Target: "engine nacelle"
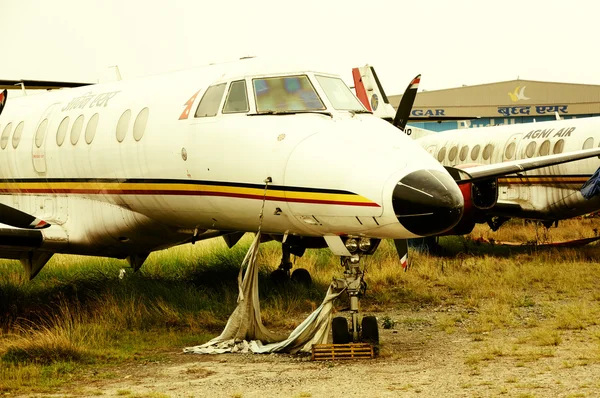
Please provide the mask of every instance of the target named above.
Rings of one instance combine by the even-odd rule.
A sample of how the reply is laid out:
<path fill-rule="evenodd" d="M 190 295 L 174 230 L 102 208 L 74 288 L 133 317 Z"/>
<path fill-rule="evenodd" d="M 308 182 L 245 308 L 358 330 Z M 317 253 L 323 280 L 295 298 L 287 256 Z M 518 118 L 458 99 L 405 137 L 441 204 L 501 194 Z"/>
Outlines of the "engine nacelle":
<path fill-rule="evenodd" d="M 497 203 L 498 195 L 498 186 L 496 178 L 492 178 L 475 182 L 469 182 L 470 176 L 466 171 L 450 167 L 445 167 L 458 184 L 464 199 L 464 208 L 463 215 L 459 223 L 453 228 L 442 235 L 462 235 L 470 233 L 473 229 L 476 223 L 485 222 L 487 220 L 485 211 L 493 207 Z"/>

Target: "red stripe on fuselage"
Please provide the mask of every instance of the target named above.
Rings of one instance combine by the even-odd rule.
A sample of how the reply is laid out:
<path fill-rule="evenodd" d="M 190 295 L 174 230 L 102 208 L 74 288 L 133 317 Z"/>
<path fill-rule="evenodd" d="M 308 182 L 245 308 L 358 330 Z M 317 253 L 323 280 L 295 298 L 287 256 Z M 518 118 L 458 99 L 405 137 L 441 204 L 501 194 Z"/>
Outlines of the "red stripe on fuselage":
<path fill-rule="evenodd" d="M 213 196 L 260 200 L 264 200 L 313 204 L 324 204 L 367 207 L 380 207 L 377 203 L 371 202 L 358 202 L 318 199 L 292 198 L 285 198 L 273 196 L 269 196 L 222 192 L 181 191 L 169 190 L 101 190 L 79 189 L 22 189 L 18 190 L 0 189 L 0 193 L 19 194 L 77 194 L 100 195 L 146 195 L 185 196 Z"/>

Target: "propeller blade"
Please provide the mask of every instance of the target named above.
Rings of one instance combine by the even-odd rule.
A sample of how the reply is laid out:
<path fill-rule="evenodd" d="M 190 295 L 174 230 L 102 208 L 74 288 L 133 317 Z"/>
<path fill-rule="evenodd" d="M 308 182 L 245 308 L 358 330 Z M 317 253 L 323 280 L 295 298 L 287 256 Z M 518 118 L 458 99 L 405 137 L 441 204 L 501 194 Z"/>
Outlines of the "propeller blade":
<path fill-rule="evenodd" d="M 41 229 L 49 227 L 52 224 L 50 224 L 43 220 L 26 213 L 3 204 L 0 204 L 0 223 L 8 225 L 19 228 L 30 229 Z"/>
<path fill-rule="evenodd" d="M 408 245 L 408 240 L 406 239 L 395 239 L 394 242 L 397 252 L 401 262 L 402 267 L 405 271 L 407 270 L 409 266 Z"/>
<path fill-rule="evenodd" d="M 395 116 L 393 121 L 393 125 L 403 131 L 407 123 L 417 94 L 418 86 L 420 82 L 421 74 L 419 74 L 411 81 L 402 97 Z"/>

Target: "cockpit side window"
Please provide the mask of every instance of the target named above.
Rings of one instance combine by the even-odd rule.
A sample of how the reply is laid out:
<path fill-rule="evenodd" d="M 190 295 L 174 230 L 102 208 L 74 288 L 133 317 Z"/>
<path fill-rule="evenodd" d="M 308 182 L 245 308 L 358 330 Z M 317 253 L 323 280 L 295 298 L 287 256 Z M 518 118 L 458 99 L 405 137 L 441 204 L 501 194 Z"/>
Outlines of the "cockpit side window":
<path fill-rule="evenodd" d="M 223 110 L 223 113 L 244 113 L 249 111 L 248 100 L 246 90 L 246 82 L 243 80 L 239 80 L 231 83 L 227 97 L 225 103 Z"/>
<path fill-rule="evenodd" d="M 345 83 L 339 78 L 317 75 L 316 78 L 332 105 L 337 110 L 364 110 L 364 108 L 359 101 L 353 94 Z"/>
<path fill-rule="evenodd" d="M 201 100 L 195 113 L 195 117 L 209 117 L 216 116 L 226 87 L 226 83 L 223 83 L 208 87 Z"/>
<path fill-rule="evenodd" d="M 255 93 L 257 108 L 257 112 L 300 111 L 325 110 L 325 106 L 319 97 L 306 74 L 296 76 L 284 76 L 268 78 L 253 79 L 253 84 Z"/>

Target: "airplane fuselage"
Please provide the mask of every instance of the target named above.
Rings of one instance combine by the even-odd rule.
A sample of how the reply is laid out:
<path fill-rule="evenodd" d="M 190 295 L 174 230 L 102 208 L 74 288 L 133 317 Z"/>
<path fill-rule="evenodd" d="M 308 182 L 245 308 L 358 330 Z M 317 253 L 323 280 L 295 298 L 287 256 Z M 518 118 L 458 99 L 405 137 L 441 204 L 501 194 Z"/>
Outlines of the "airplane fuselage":
<path fill-rule="evenodd" d="M 600 143 L 600 118 L 586 118 L 479 128 L 470 130 L 461 129 L 448 131 L 427 135 L 416 140 L 443 165 L 464 168 L 468 173 L 468 166 L 475 164 L 491 164 L 552 154 L 563 153 L 597 147 Z M 544 220 L 557 220 L 585 214 L 600 209 L 600 198 L 585 199 L 580 192 L 580 188 L 596 171 L 600 165 L 600 161 L 596 157 L 529 171 L 515 175 L 506 176 L 499 179 L 498 208 L 491 209 L 489 213 L 511 217 L 521 217 Z"/>
<path fill-rule="evenodd" d="M 217 66 L 156 77 L 82 87 L 9 100 L 0 117 L 0 203 L 39 217 L 53 225 L 44 231 L 40 250 L 118 257 L 147 252 L 185 242 L 208 231 L 257 231 L 262 213 L 262 231 L 269 234 L 308 236 L 347 235 L 380 238 L 401 238 L 417 236 L 398 221 L 395 189 L 405 176 L 426 170 L 450 178 L 443 168 L 415 143 L 380 118 L 335 106 L 340 89 L 328 92 L 322 87 L 333 84 L 329 75 L 306 72 L 266 74 L 262 71 Z M 283 90 L 292 110 L 260 112 L 271 99 L 267 90 Z M 462 206 L 459 189 L 444 181 L 457 208 Z M 14 246 L 5 245 L 3 257 L 16 258 Z M 234 96 L 247 98 L 244 107 L 233 100 Z M 309 104 L 310 110 L 297 109 L 299 102 Z M 452 227 L 440 224 L 433 229 Z"/>

